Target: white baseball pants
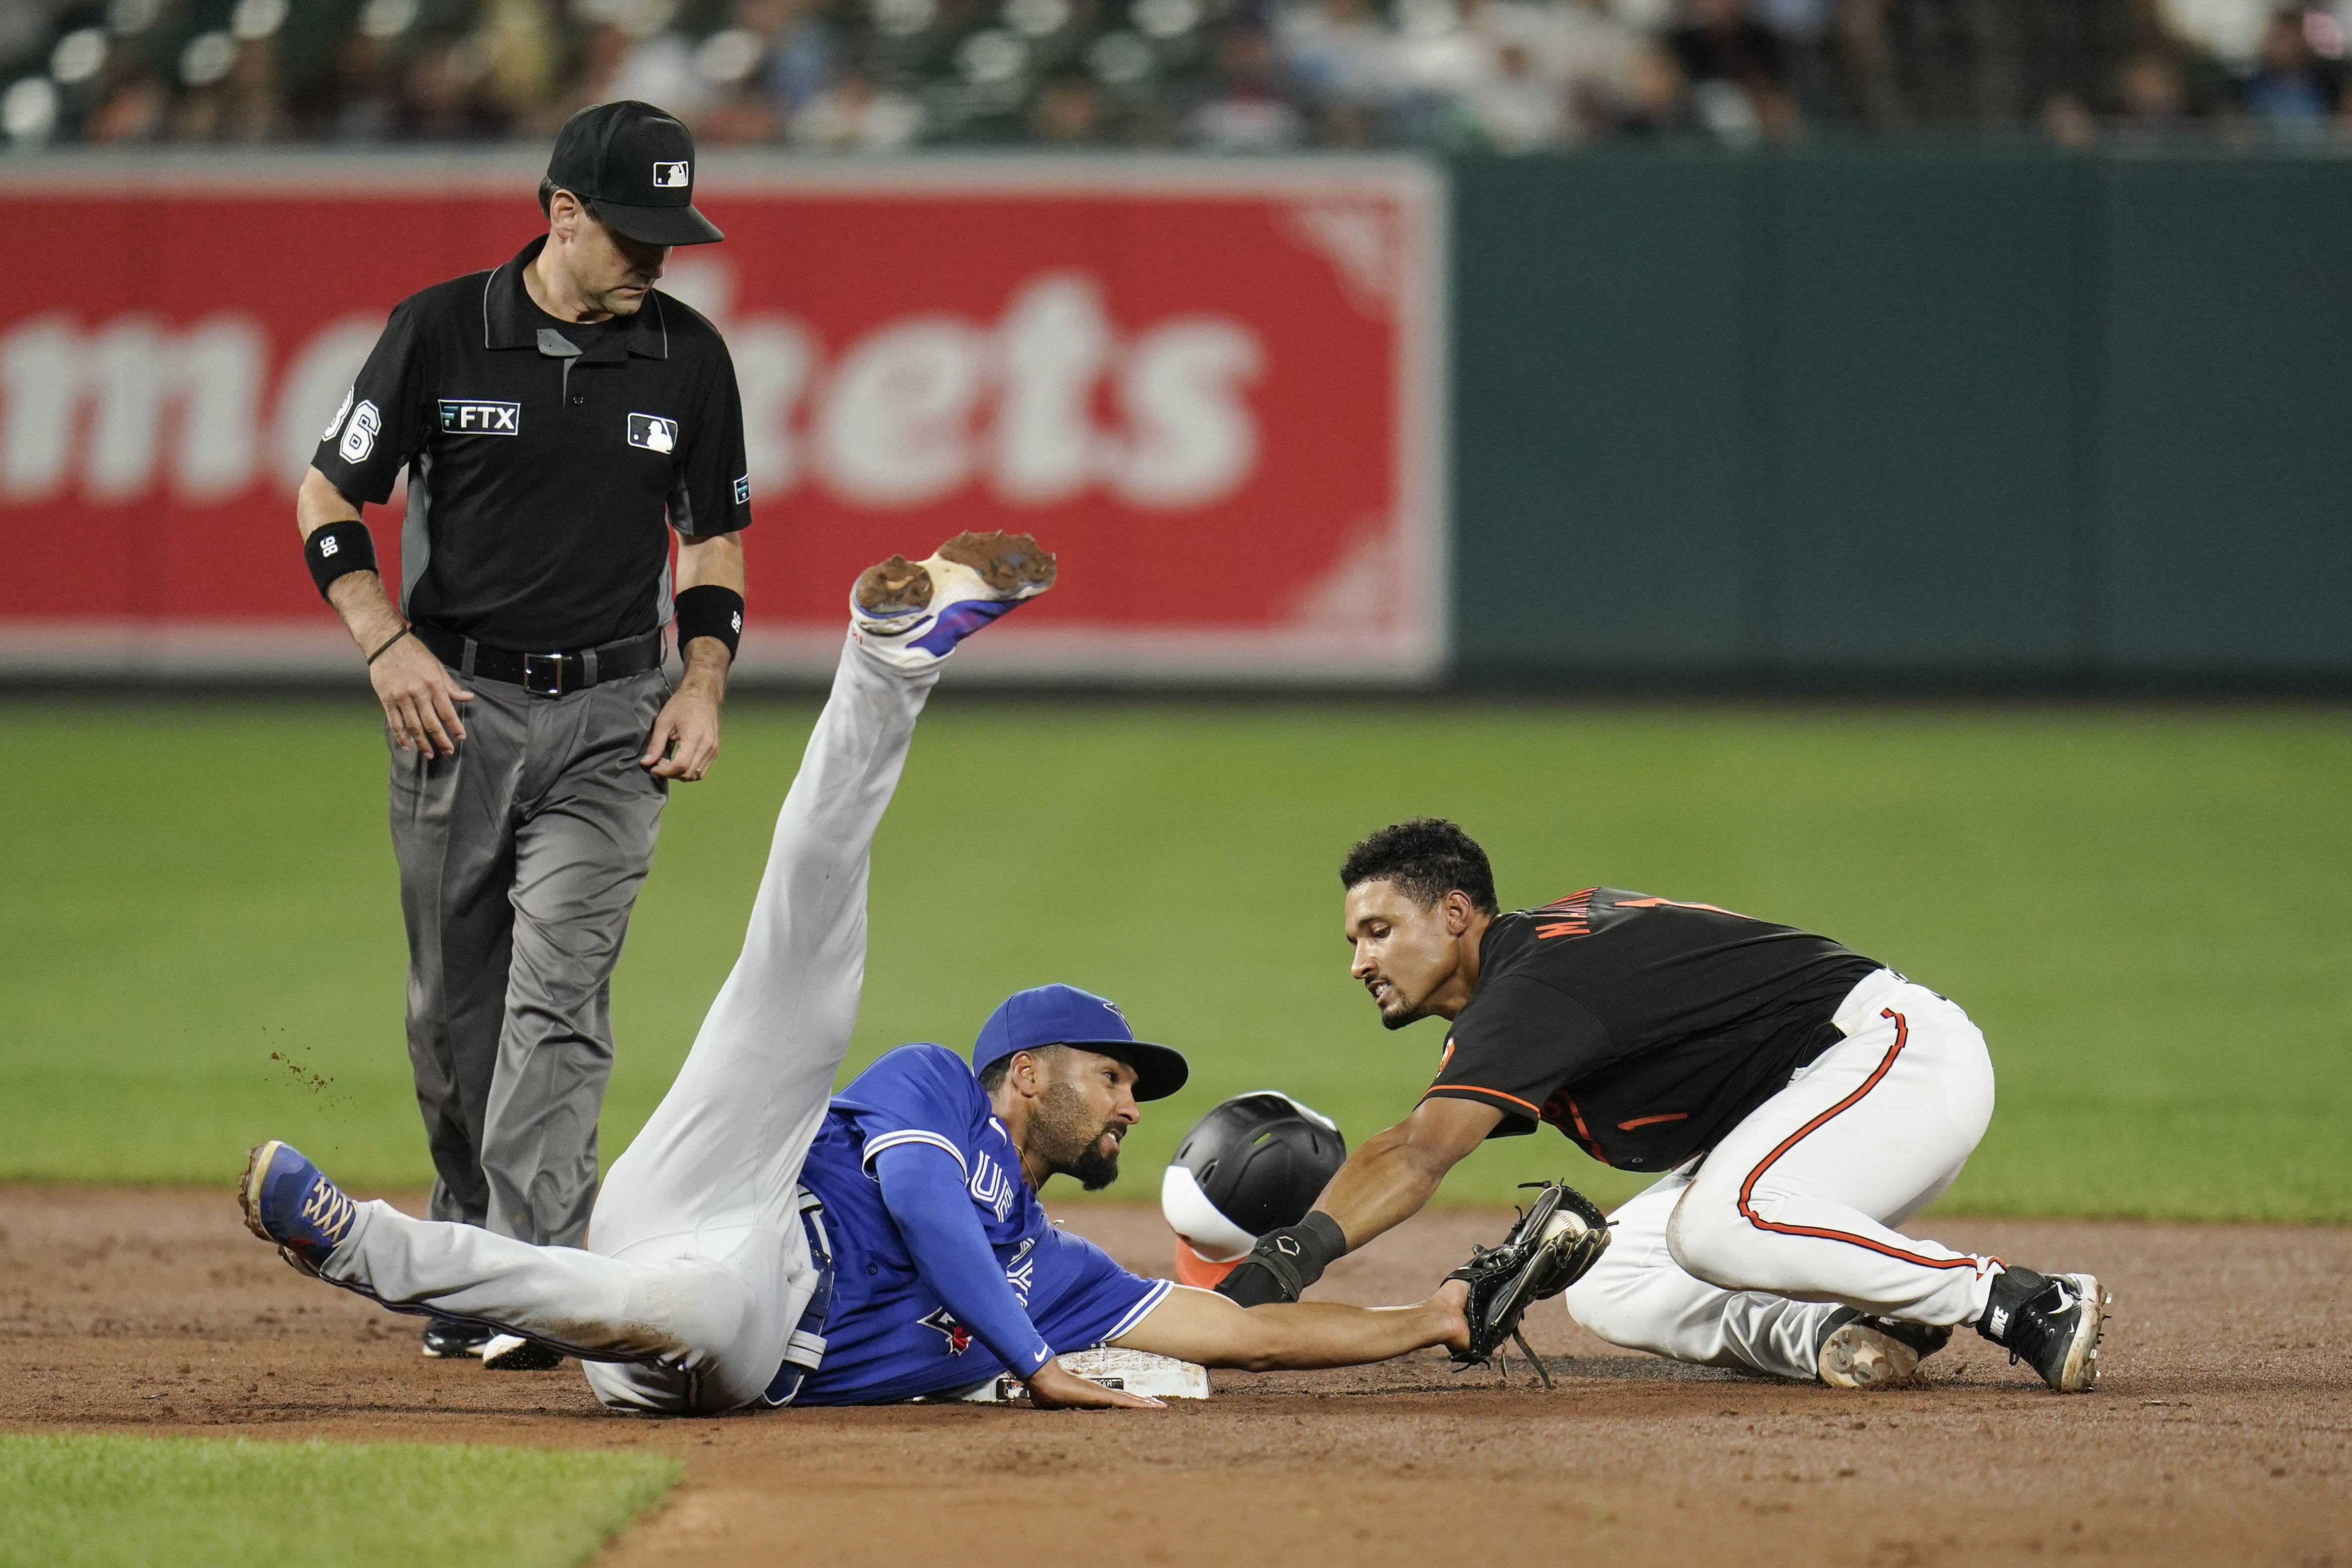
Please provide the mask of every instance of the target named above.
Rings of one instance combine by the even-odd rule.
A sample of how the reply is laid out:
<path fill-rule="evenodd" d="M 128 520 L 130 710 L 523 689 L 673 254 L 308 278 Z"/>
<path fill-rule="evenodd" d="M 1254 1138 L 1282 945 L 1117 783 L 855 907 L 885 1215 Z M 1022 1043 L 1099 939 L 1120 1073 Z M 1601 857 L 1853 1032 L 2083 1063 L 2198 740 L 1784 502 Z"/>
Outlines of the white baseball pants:
<path fill-rule="evenodd" d="M 819 1279 L 799 1215 L 798 1179 L 851 1034 L 863 981 L 870 843 L 899 778 L 915 723 L 938 676 L 937 666 L 912 675 L 890 668 L 851 643 L 781 812 L 741 956 L 715 1001 L 675 1082 L 645 1128 L 614 1163 L 595 1205 L 585 1249 L 532 1245 L 464 1224 L 411 1219 L 381 1201 L 363 1205 L 352 1231 L 322 1272 L 393 1307 L 478 1321 L 564 1347 L 583 1359 L 591 1385 L 607 1406 L 677 1414 L 736 1409 L 758 1400 L 773 1378 Z"/>
<path fill-rule="evenodd" d="M 1615 1211 L 1613 1240 L 1594 1269 L 1564 1295 L 1573 1319 L 1603 1340 L 1684 1361 L 1812 1380 L 1826 1321 L 1842 1306 L 1919 1323 L 1958 1326 L 1976 1322 L 1985 1307 L 1995 1261 L 1909 1238 L 1894 1229 L 1948 1187 L 1984 1134 L 1994 1105 L 1994 1078 L 1982 1036 L 1958 1006 L 1888 969 L 1860 981 L 1833 1017 L 1845 1038 L 1804 1069 L 1706 1154 L 1677 1168 Z"/>

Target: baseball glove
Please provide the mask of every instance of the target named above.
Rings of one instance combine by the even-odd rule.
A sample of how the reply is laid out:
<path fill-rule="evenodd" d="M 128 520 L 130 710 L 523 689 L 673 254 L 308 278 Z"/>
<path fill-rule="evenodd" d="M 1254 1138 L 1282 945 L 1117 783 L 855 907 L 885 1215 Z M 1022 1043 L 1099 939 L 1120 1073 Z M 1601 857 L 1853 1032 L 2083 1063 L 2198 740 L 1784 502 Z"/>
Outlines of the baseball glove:
<path fill-rule="evenodd" d="M 1453 1352 L 1454 1362 L 1481 1365 L 1497 1358 L 1506 1340 L 1515 1343 L 1549 1388 L 1552 1383 L 1542 1361 L 1532 1353 L 1519 1330 L 1521 1316 L 1532 1302 L 1562 1293 L 1591 1268 L 1611 1241 L 1608 1220 L 1595 1205 L 1562 1182 L 1523 1183 L 1538 1194 L 1498 1248 L 1476 1247 L 1470 1260 L 1446 1278 L 1467 1282 L 1470 1342 L 1467 1349 Z"/>

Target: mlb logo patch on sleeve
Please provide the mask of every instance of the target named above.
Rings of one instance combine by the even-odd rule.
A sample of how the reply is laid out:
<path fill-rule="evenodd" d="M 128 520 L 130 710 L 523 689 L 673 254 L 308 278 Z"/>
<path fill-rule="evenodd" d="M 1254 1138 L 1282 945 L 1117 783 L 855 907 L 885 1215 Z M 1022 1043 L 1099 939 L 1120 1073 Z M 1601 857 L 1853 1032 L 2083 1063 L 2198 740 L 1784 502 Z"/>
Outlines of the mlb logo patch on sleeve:
<path fill-rule="evenodd" d="M 656 188 L 685 188 L 690 185 L 689 163 L 686 162 L 656 162 L 654 165 L 654 183 Z"/>
<path fill-rule="evenodd" d="M 440 400 L 438 403 L 440 429 L 445 434 L 466 435 L 519 435 L 520 408 L 519 402 L 474 400 Z"/>
<path fill-rule="evenodd" d="M 675 452 L 679 430 L 677 422 L 661 416 L 632 412 L 627 417 L 627 442 L 630 445 L 665 454 Z"/>

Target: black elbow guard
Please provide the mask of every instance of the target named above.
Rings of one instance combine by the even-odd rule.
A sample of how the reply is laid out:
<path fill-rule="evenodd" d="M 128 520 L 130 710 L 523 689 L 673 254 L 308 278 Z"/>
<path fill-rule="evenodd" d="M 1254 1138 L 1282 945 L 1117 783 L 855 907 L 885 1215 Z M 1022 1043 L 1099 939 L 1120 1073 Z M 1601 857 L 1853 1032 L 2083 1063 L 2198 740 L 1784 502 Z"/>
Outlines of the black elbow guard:
<path fill-rule="evenodd" d="M 336 579 L 352 572 L 379 570 L 371 534 L 362 521 L 355 518 L 331 522 L 312 530 L 304 542 L 304 558 L 322 599 L 327 597 L 330 586 Z"/>
<path fill-rule="evenodd" d="M 685 590 L 676 596 L 674 612 L 678 651 L 682 658 L 688 643 L 699 636 L 719 640 L 727 649 L 731 662 L 737 651 L 743 626 L 745 601 L 742 595 L 730 589 L 716 585 L 701 585 Z"/>
<path fill-rule="evenodd" d="M 1317 1281 L 1330 1263 L 1348 1252 L 1346 1238 L 1339 1224 L 1323 1211 L 1315 1210 L 1297 1225 L 1271 1231 L 1258 1240 L 1253 1251 L 1219 1283 L 1216 1291 L 1245 1307 L 1297 1301 L 1306 1290 Z"/>

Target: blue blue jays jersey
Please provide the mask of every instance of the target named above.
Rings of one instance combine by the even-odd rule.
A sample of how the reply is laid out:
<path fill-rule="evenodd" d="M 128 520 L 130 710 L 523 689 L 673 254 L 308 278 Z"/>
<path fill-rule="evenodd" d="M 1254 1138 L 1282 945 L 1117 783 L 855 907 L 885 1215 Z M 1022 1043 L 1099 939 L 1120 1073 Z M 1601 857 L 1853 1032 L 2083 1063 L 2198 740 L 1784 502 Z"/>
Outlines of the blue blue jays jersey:
<path fill-rule="evenodd" d="M 836 1277 L 822 1366 L 803 1385 L 796 1405 L 878 1404 L 961 1389 L 997 1376 L 1006 1369 L 925 1286 L 885 1205 L 871 1163 L 885 1149 L 906 1143 L 934 1145 L 961 1165 L 973 1212 L 1008 1282 L 1045 1343 L 1058 1354 L 1092 1348 L 1129 1331 L 1165 1296 L 1170 1284 L 1129 1274 L 1093 1244 L 1054 1228 L 1022 1174 L 1019 1156 L 971 1070 L 959 1055 L 935 1044 L 913 1044 L 886 1053 L 835 1098 L 803 1169 L 802 1180 L 824 1204 L 826 1229 L 835 1253 Z"/>

